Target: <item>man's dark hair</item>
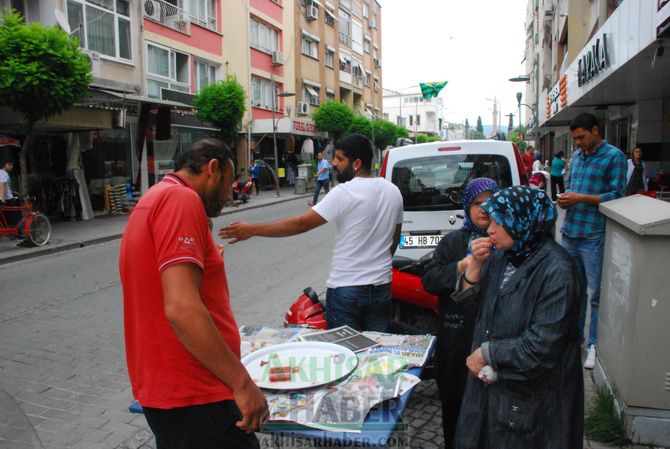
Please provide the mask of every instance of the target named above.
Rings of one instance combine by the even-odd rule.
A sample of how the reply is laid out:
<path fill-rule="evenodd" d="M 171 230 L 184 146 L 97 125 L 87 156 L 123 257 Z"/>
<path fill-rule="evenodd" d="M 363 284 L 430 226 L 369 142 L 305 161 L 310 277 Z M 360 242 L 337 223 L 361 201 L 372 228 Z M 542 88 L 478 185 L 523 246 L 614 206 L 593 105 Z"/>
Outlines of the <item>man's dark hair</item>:
<path fill-rule="evenodd" d="M 570 124 L 570 130 L 573 131 L 579 128 L 590 131 L 597 126 L 600 128 L 599 122 L 596 116 L 590 113 L 580 113 Z"/>
<path fill-rule="evenodd" d="M 336 144 L 335 148 L 341 150 L 348 159 L 351 165 L 356 159 L 360 159 L 362 163 L 362 169 L 369 172 L 371 168 L 373 153 L 371 141 L 365 136 L 361 134 L 352 134 L 343 138 Z"/>
<path fill-rule="evenodd" d="M 176 165 L 176 170 L 187 169 L 193 174 L 200 174 L 202 170 L 202 166 L 206 164 L 213 159 L 218 160 L 222 169 L 232 158 L 232 154 L 228 146 L 223 142 L 217 139 L 211 138 L 206 138 L 195 142 L 178 158 Z"/>

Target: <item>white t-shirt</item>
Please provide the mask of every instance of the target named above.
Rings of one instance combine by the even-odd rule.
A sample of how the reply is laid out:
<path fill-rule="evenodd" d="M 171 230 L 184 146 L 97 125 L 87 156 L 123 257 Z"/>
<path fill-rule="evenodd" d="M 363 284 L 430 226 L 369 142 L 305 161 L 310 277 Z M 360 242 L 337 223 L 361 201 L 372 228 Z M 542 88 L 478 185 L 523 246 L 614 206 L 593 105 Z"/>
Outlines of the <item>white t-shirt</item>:
<path fill-rule="evenodd" d="M 395 185 L 383 178 L 356 178 L 347 182 L 338 184 L 312 209 L 329 222 L 334 222 L 336 226 L 336 235 L 330 274 L 327 283 L 327 288 L 364 285 L 379 285 L 391 282 L 391 267 L 392 257 L 390 249 L 396 224 L 402 224 L 403 214 L 403 201 L 400 191 Z"/>
<path fill-rule="evenodd" d="M 5 198 L 0 198 L 0 199 L 4 200 L 8 200 L 13 198 L 14 196 L 13 195 L 11 181 L 10 177 L 7 171 L 3 169 L 0 169 L 0 184 L 5 183 Z"/>

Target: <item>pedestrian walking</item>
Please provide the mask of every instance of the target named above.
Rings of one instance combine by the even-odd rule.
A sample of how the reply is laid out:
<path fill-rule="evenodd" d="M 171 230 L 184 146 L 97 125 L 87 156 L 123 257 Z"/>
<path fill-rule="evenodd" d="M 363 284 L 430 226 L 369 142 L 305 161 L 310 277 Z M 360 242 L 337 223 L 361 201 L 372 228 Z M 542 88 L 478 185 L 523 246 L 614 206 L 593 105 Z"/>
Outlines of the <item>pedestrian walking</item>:
<path fill-rule="evenodd" d="M 598 314 L 603 258 L 605 226 L 605 216 L 598 211 L 598 204 L 623 197 L 626 189 L 626 162 L 622 152 L 602 138 L 598 121 L 594 114 L 582 113 L 576 117 L 570 125 L 571 133 L 577 148 L 572 159 L 568 180 L 568 190 L 558 198 L 558 205 L 566 211 L 562 232 L 562 243 L 566 250 L 576 259 L 582 263 L 586 271 L 589 295 L 583 301 L 580 327 L 583 333 L 586 317 L 587 301 L 591 307 L 589 335 L 587 341 L 587 357 L 584 363 L 585 368 L 592 369 L 595 363 L 597 336 Z"/>
<path fill-rule="evenodd" d="M 583 274 L 574 260 L 551 236 L 557 214 L 554 206 L 544 191 L 522 186 L 517 186 L 498 191 L 480 206 L 492 218 L 487 237 L 474 240 L 471 247 L 472 259 L 457 283 L 455 301 L 470 301 L 478 297 L 481 303 L 473 337 L 473 352 L 465 361 L 471 375 L 468 379 L 457 426 L 454 447 L 458 449 L 579 449 L 583 447 L 583 416 L 584 398 L 579 329 L 580 298 L 585 288 Z"/>
<path fill-rule="evenodd" d="M 364 135 L 352 134 L 337 142 L 333 165 L 339 184 L 315 206 L 303 214 L 268 223 L 253 224 L 242 222 L 235 222 L 219 230 L 219 236 L 233 243 L 256 236 L 273 237 L 283 237 L 303 233 L 329 222 L 335 223 L 336 229 L 335 244 L 327 287 L 326 317 L 330 328 L 347 325 L 359 330 L 387 331 L 391 315 L 391 260 L 399 242 L 403 212 L 403 201 L 399 189 L 384 178 L 372 177 L 371 168 L 373 154 L 371 142 Z"/>
<path fill-rule="evenodd" d="M 535 161 L 535 151 L 533 146 L 529 145 L 524 152 L 521 157 L 525 172 L 528 177 L 530 177 L 532 173 L 533 165 Z"/>
<path fill-rule="evenodd" d="M 330 165 L 324 157 L 323 151 L 319 151 L 317 154 L 318 161 L 317 168 L 315 191 L 312 202 L 308 205 L 312 206 L 317 204 L 320 191 L 323 186 L 326 195 L 329 191 L 330 175 Z"/>
<path fill-rule="evenodd" d="M 554 155 L 554 157 L 551 162 L 550 176 L 552 200 L 556 202 L 557 195 L 565 192 L 565 188 L 563 175 L 565 170 L 566 164 L 563 158 L 564 154 L 561 150 Z"/>
<path fill-rule="evenodd" d="M 448 233 L 440 242 L 422 276 L 422 283 L 425 291 L 439 296 L 440 321 L 435 352 L 435 376 L 442 406 L 442 418 L 445 449 L 451 449 L 468 373 L 465 361 L 471 352 L 472 338 L 478 307 L 478 301 L 455 302 L 452 298 L 458 276 L 464 272 L 472 257 L 470 247 L 473 240 L 487 235 L 486 231 L 490 224 L 490 218 L 479 206 L 500 188 L 495 181 L 488 178 L 476 178 L 468 183 L 463 193 L 464 224 L 461 229 Z"/>
<path fill-rule="evenodd" d="M 261 168 L 260 161 L 256 160 L 254 165 L 249 169 L 256 192 L 256 195 L 260 194 L 259 193 L 259 186 L 261 178 Z"/>
<path fill-rule="evenodd" d="M 627 162 L 627 173 L 626 178 L 627 182 L 626 191 L 626 196 L 638 193 L 640 191 L 648 191 L 648 178 L 645 177 L 645 173 L 646 165 L 642 159 L 643 154 L 641 146 L 636 146 L 633 151 L 631 158 Z"/>
<path fill-rule="evenodd" d="M 268 417 L 267 402 L 240 361 L 240 335 L 231 307 L 222 251 L 215 243 L 209 228 L 208 217 L 216 217 L 231 196 L 231 182 L 234 171 L 231 153 L 223 143 L 214 139 L 204 139 L 193 144 L 178 160 L 176 172 L 168 174 L 141 198 L 130 217 L 122 239 L 119 265 L 123 290 L 126 357 L 133 394 L 143 408 L 145 417 L 156 438 L 157 448 L 179 449 L 258 448 L 259 443 L 254 433 Z"/>

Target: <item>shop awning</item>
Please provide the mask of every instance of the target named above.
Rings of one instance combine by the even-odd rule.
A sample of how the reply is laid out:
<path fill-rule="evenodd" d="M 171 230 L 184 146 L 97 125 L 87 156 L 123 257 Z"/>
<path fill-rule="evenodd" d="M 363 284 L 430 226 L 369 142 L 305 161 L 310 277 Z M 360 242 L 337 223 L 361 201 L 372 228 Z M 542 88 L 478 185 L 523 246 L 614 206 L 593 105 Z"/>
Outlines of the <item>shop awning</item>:
<path fill-rule="evenodd" d="M 154 104 L 158 106 L 168 106 L 179 109 L 190 110 L 194 110 L 193 106 L 189 105 L 179 102 L 174 101 L 135 95 L 108 91 L 103 91 L 123 100 L 139 102 L 148 103 Z"/>
<path fill-rule="evenodd" d="M 309 93 L 311 95 L 318 98 L 319 97 L 319 93 L 311 87 L 306 85 L 305 88 Z"/>

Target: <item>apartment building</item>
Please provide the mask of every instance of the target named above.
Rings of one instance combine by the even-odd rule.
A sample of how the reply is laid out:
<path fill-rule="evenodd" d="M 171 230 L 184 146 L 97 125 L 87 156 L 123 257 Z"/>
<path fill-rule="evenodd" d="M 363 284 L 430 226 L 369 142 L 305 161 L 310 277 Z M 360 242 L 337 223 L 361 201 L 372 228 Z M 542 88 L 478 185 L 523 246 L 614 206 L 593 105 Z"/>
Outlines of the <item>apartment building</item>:
<path fill-rule="evenodd" d="M 435 97 L 426 100 L 420 91 L 416 92 L 410 92 L 401 94 L 397 91 L 383 89 L 383 118 L 388 121 L 392 122 L 399 126 L 403 126 L 407 128 L 411 136 L 418 134 L 423 134 L 431 136 L 440 135 L 443 120 L 441 116 L 441 112 L 443 108 L 443 98 Z"/>
<path fill-rule="evenodd" d="M 630 153 L 635 145 L 641 145 L 651 174 L 670 169 L 670 82 L 667 76 L 670 71 L 670 58 L 663 54 L 670 35 L 670 3 L 666 0 L 596 0 L 589 2 L 574 0 L 530 0 L 527 9 L 527 43 L 525 59 L 529 81 L 526 85 L 525 103 L 533 108 L 534 113 L 526 109 L 531 137 L 535 139 L 547 158 L 559 150 L 571 155 L 573 147 L 568 125 L 577 114 L 585 111 L 595 113 L 603 124 L 604 135 L 608 141 L 626 153 Z"/>

